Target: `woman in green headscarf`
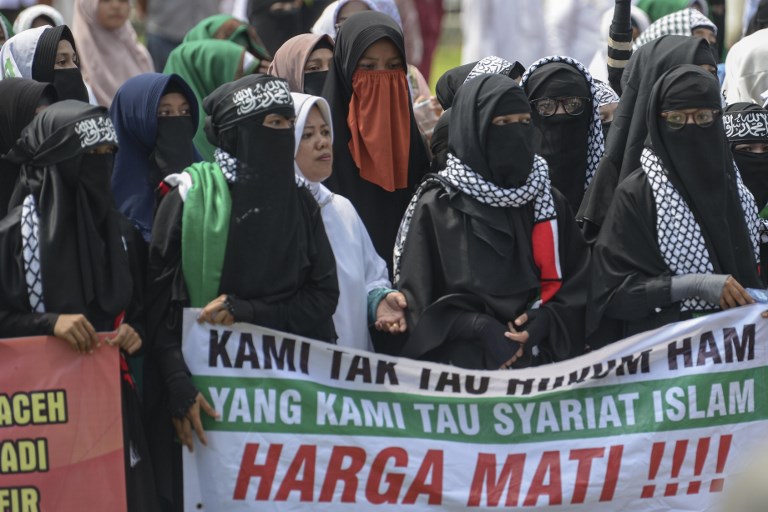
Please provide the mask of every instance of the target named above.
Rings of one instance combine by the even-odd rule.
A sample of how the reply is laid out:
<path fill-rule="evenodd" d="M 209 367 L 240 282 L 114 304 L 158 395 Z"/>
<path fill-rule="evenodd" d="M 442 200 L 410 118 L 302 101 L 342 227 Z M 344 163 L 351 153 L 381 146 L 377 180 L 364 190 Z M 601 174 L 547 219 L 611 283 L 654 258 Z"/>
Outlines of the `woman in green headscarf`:
<path fill-rule="evenodd" d="M 241 46 L 260 61 L 258 72 L 266 73 L 272 59 L 263 42 L 254 28 L 250 25 L 228 14 L 218 14 L 204 19 L 192 28 L 184 38 L 183 42 L 187 42 L 214 39 L 231 41 Z"/>
<path fill-rule="evenodd" d="M 164 70 L 165 74 L 176 74 L 182 77 L 191 87 L 199 104 L 202 104 L 204 98 L 220 86 L 252 73 L 258 69 L 259 63 L 250 53 L 246 52 L 242 46 L 230 41 L 211 39 L 206 39 L 197 41 L 185 42 L 171 52 Z M 204 125 L 204 112 L 200 109 L 198 129 L 194 138 L 194 145 L 206 161 L 213 161 L 214 147 L 207 139 L 203 129 Z"/>
<path fill-rule="evenodd" d="M 4 42 L 14 36 L 14 32 L 11 24 L 7 18 L 0 12 L 0 46 L 2 46 Z"/>

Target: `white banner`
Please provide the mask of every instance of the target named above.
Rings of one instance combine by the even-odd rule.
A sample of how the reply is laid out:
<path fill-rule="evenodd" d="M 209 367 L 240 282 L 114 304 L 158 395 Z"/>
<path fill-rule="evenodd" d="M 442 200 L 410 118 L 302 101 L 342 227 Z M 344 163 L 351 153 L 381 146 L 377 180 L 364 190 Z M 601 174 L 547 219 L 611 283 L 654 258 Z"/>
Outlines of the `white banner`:
<path fill-rule="evenodd" d="M 533 508 L 556 511 L 719 511 L 724 494 L 762 447 L 768 416 L 766 322 L 759 314 L 766 308 L 756 305 L 671 325 L 618 342 L 595 352 L 562 363 L 523 370 L 473 371 L 349 349 L 245 324 L 227 327 L 196 324 L 197 310 L 185 310 L 183 353 L 197 386 L 221 416 L 219 420 L 205 419 L 208 447 L 196 444 L 194 454 L 184 453 L 185 510 L 244 511 L 260 510 L 355 511 L 373 509 L 398 511 Z"/>

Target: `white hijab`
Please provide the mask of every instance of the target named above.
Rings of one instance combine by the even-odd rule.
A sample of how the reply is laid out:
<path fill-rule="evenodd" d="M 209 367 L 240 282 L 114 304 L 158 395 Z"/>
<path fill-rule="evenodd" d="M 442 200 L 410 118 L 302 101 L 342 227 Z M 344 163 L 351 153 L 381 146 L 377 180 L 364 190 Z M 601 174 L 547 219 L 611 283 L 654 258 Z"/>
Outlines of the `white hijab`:
<path fill-rule="evenodd" d="M 723 85 L 723 91 L 726 103 L 731 104 L 739 102 L 747 102 L 763 104 L 766 99 L 761 96 L 768 88 L 768 29 L 763 29 L 744 38 L 732 46 L 726 59 L 725 66 L 725 79 Z"/>
<path fill-rule="evenodd" d="M 293 100 L 296 117 L 295 126 L 295 146 L 294 157 L 298 155 L 302 135 L 309 113 L 314 106 L 318 107 L 331 132 L 331 145 L 333 141 L 332 121 L 330 108 L 328 103 L 324 98 L 300 93 L 291 93 Z M 295 160 L 294 165 L 296 176 L 304 180 L 318 203 L 322 206 L 333 196 L 332 192 L 319 182 L 312 182 L 305 177 Z"/>

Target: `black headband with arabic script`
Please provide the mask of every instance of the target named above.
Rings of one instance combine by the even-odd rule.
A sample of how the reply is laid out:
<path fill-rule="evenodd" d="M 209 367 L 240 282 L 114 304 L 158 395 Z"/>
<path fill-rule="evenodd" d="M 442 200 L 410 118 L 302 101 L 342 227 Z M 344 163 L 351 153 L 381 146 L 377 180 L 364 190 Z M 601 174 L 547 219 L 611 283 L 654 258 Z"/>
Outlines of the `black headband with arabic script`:
<path fill-rule="evenodd" d="M 218 144 L 218 134 L 222 131 L 235 125 L 247 122 L 258 116 L 270 113 L 282 114 L 289 118 L 295 115 L 293 103 L 287 81 L 264 74 L 253 74 L 220 86 L 204 99 L 203 104 L 204 109 L 207 114 L 205 128 L 208 139 L 214 144 Z"/>
<path fill-rule="evenodd" d="M 23 131 L 16 145 L 4 158 L 18 165 L 30 165 L 36 167 L 43 167 L 64 161 L 84 153 L 93 148 L 106 144 L 117 145 L 117 137 L 106 107 L 94 106 L 75 100 L 66 100 L 55 103 L 37 115 Z"/>
<path fill-rule="evenodd" d="M 723 115 L 723 122 L 726 135 L 730 143 L 735 143 L 757 141 L 768 141 L 768 111 L 756 104 L 750 103 L 735 103 L 727 107 Z"/>

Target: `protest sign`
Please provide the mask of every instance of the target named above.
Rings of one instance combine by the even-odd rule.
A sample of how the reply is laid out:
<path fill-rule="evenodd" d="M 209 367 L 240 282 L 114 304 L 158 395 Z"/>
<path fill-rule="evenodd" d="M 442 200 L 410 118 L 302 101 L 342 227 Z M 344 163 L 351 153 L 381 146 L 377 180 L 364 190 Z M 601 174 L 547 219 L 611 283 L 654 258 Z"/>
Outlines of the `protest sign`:
<path fill-rule="evenodd" d="M 103 346 L 91 355 L 79 355 L 67 342 L 51 337 L 0 339 L 0 512 L 36 512 L 40 511 L 81 512 L 86 510 L 118 512 L 126 510 L 120 387 L 119 352 L 117 348 Z"/>
<path fill-rule="evenodd" d="M 765 438 L 768 415 L 766 329 L 761 306 L 752 306 L 675 324 L 633 337 L 572 360 L 524 370 L 483 372 L 398 358 L 344 348 L 245 324 L 228 327 L 195 323 L 196 311 L 185 311 L 184 356 L 198 388 L 220 414 L 219 420 L 205 418 L 208 447 L 197 444 L 194 453 L 184 452 L 185 510 L 371 510 L 452 510 L 536 507 L 542 510 L 594 511 L 715 510 L 724 490 Z"/>

